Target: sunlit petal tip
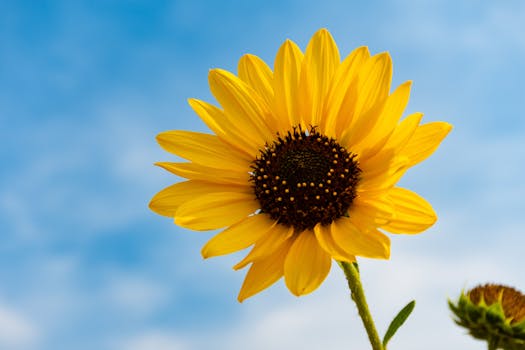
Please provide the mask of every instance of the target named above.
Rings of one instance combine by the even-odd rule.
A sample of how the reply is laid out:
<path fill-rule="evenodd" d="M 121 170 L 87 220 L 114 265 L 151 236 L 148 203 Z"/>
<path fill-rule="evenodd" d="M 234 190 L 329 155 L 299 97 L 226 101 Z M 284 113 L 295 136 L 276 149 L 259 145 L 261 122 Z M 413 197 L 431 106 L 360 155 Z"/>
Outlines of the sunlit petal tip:
<path fill-rule="evenodd" d="M 148 204 L 148 208 L 154 212 L 160 215 L 167 216 L 172 216 L 169 214 L 171 214 L 170 212 L 166 212 L 162 206 L 158 205 L 157 200 L 156 202 L 155 198 L 152 198 Z"/>
<path fill-rule="evenodd" d="M 162 132 L 158 134 L 157 134 L 155 138 L 158 143 L 161 144 L 162 140 L 164 139 L 167 132 L 167 131 L 163 132 Z"/>
<path fill-rule="evenodd" d="M 368 233 L 379 237 L 376 239 L 381 242 L 382 246 L 382 249 L 379 254 L 375 257 L 374 258 L 386 260 L 390 259 L 391 253 L 391 241 L 389 237 L 383 233 L 378 230 L 374 230 L 373 232 Z"/>
<path fill-rule="evenodd" d="M 237 271 L 243 269 L 252 262 L 245 259 L 242 260 L 233 266 L 232 267 L 233 270 Z"/>
<path fill-rule="evenodd" d="M 411 92 L 412 88 L 413 82 L 412 80 L 408 80 L 399 85 L 400 86 L 396 89 L 400 89 L 402 93 L 405 93 L 406 95 L 406 103 L 404 103 L 403 110 L 405 109 L 406 105 L 407 104 L 410 97 Z"/>
<path fill-rule="evenodd" d="M 385 260 L 389 260 L 391 256 L 391 252 L 390 245 L 388 245 L 385 249 L 385 254 L 383 258 Z"/>
<path fill-rule="evenodd" d="M 325 28 L 322 28 L 317 31 L 316 31 L 311 40 L 316 39 L 326 40 L 330 40 L 333 41 L 333 38 L 330 32 Z"/>
<path fill-rule="evenodd" d="M 164 150 L 173 154 L 177 154 L 177 144 L 178 143 L 174 142 L 174 139 L 177 135 L 186 133 L 188 132 L 173 130 L 169 130 L 171 131 L 165 131 L 158 134 L 157 133 L 156 140 L 157 142 Z"/>
<path fill-rule="evenodd" d="M 256 294 L 272 285 L 283 276 L 284 268 L 284 262 L 291 244 L 291 241 L 286 244 L 266 258 L 258 260 L 252 263 L 244 281 L 238 296 L 238 300 L 241 302 L 247 298 Z"/>
<path fill-rule="evenodd" d="M 385 52 L 381 52 L 373 56 L 373 57 L 379 61 L 384 61 L 382 62 L 390 63 L 390 65 L 392 61 L 390 53 L 387 51 L 383 51 Z"/>
<path fill-rule="evenodd" d="M 453 129 L 453 125 L 449 123 L 445 122 L 438 122 L 441 127 L 446 135 L 447 134 Z"/>
<path fill-rule="evenodd" d="M 370 53 L 369 47 L 365 45 L 363 45 L 353 50 L 350 55 L 353 55 L 357 53 L 361 53 L 362 55 L 366 57 L 370 57 L 371 54 Z"/>
<path fill-rule="evenodd" d="M 237 297 L 238 302 L 241 303 L 245 300 L 251 296 L 249 295 L 247 295 L 247 293 L 240 291 Z"/>
<path fill-rule="evenodd" d="M 411 166 L 421 162 L 427 158 L 436 150 L 443 140 L 453 128 L 451 124 L 444 122 L 431 122 L 419 126 L 415 131 L 413 135 L 404 148 L 401 150 L 400 155 L 407 157 Z"/>
<path fill-rule="evenodd" d="M 164 169 L 166 168 L 166 162 L 157 162 L 153 163 L 153 165 Z"/>
<path fill-rule="evenodd" d="M 239 77 L 243 78 L 242 77 L 243 73 L 248 67 L 253 70 L 258 69 L 263 69 L 266 71 L 263 73 L 268 73 L 271 77 L 271 71 L 267 65 L 261 58 L 256 55 L 250 54 L 244 54 L 239 61 L 238 65 Z"/>
<path fill-rule="evenodd" d="M 168 144 L 167 136 L 168 132 L 166 131 L 167 132 L 162 132 L 156 135 L 155 140 L 156 138 L 156 141 L 160 146 L 164 150 L 169 152 L 169 151 L 166 146 L 167 142 Z"/>
<path fill-rule="evenodd" d="M 383 73 L 385 77 L 385 82 L 391 83 L 390 82 L 390 81 L 392 77 L 393 66 L 391 57 L 389 52 L 382 52 L 372 57 L 372 59 L 376 61 L 380 66 L 382 66 Z"/>
<path fill-rule="evenodd" d="M 452 124 L 445 122 L 434 122 L 440 127 L 442 131 L 441 136 L 440 134 L 441 139 L 444 139 L 453 129 L 454 128 Z"/>
<path fill-rule="evenodd" d="M 285 282 L 291 293 L 297 296 L 308 294 L 317 289 L 327 276 L 331 266 L 331 256 L 320 247 L 314 234 L 312 231 L 305 231 L 298 236 L 288 252 L 284 265 L 284 270 Z M 310 257 L 307 259 L 304 257 Z"/>
<path fill-rule="evenodd" d="M 214 95 L 218 92 L 223 92 L 221 89 L 232 84 L 236 84 L 239 78 L 234 74 L 224 69 L 218 68 L 211 68 L 208 74 L 208 78 L 212 92 Z"/>
<path fill-rule="evenodd" d="M 169 217 L 173 217 L 177 208 L 179 204 L 176 200 L 171 200 L 173 199 L 166 195 L 167 190 L 177 185 L 173 185 L 161 191 L 154 196 L 150 201 L 148 205 L 149 209 L 158 214 Z"/>
<path fill-rule="evenodd" d="M 395 206 L 396 214 L 387 224 L 381 226 L 383 229 L 392 233 L 411 234 L 417 234 L 422 232 L 432 226 L 437 220 L 437 216 L 431 205 L 423 198 L 416 193 L 406 189 L 398 187 L 394 187 L 389 192 L 389 196 L 392 200 Z"/>
<path fill-rule="evenodd" d="M 408 80 L 403 83 L 404 84 L 405 84 L 409 86 L 410 88 L 412 86 L 413 82 L 412 80 Z"/>
<path fill-rule="evenodd" d="M 431 214 L 429 218 L 429 227 L 433 226 L 437 221 L 438 218 L 436 213 L 435 212 Z"/>
<path fill-rule="evenodd" d="M 208 73 L 208 78 L 210 82 L 210 84 L 216 80 L 220 79 L 230 74 L 232 74 L 227 71 L 223 69 L 219 68 L 211 68 Z"/>
<path fill-rule="evenodd" d="M 201 255 L 203 259 L 207 259 L 213 256 L 208 252 L 208 251 L 204 249 L 204 246 L 201 250 Z"/>
<path fill-rule="evenodd" d="M 310 57 L 310 59 L 314 59 L 316 63 L 321 64 L 332 64 L 335 68 L 340 60 L 338 48 L 330 32 L 325 29 L 321 29 L 314 34 L 310 40 L 306 50 L 306 55 Z M 320 70 L 320 67 L 315 68 Z"/>
<path fill-rule="evenodd" d="M 299 50 L 301 53 L 302 51 L 294 41 L 290 39 L 286 39 L 281 46 L 280 51 L 292 51 Z"/>

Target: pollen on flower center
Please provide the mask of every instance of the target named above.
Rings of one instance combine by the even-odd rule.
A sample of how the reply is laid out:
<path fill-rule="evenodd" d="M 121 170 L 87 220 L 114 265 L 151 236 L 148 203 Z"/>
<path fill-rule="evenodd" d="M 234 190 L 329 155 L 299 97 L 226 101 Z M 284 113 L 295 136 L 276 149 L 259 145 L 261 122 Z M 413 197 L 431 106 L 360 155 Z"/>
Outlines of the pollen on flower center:
<path fill-rule="evenodd" d="M 360 170 L 354 154 L 350 153 L 333 139 L 318 133 L 315 127 L 306 132 L 300 128 L 295 128 L 284 136 L 278 135 L 276 140 L 261 150 L 259 155 L 252 165 L 253 171 L 251 175 L 255 194 L 261 206 L 261 212 L 269 214 L 273 219 L 286 226 L 292 226 L 299 230 L 310 229 L 319 223 L 326 225 L 340 217 L 346 215 L 356 195 L 356 187 L 359 180 Z"/>

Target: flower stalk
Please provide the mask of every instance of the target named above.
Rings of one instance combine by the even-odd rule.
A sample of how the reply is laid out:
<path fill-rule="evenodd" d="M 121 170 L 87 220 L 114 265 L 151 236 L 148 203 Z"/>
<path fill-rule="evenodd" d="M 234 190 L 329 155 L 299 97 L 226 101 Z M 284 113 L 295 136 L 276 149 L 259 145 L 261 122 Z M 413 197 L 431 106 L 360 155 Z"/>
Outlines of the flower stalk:
<path fill-rule="evenodd" d="M 345 274 L 351 292 L 351 296 L 356 305 L 371 344 L 373 350 L 385 350 L 379 336 L 367 303 L 357 266 L 357 263 L 342 262 L 338 262 Z"/>
<path fill-rule="evenodd" d="M 488 340 L 488 350 L 497 350 L 498 348 L 499 341 L 498 337 L 496 337 L 494 336 Z"/>

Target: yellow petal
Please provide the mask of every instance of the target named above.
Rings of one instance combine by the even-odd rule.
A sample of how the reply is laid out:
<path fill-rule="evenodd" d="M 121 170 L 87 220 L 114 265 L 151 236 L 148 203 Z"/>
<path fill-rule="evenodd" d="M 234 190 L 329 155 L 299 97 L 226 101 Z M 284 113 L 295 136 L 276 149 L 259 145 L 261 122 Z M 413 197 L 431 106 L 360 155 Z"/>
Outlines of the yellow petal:
<path fill-rule="evenodd" d="M 358 206 L 352 205 L 348 213 L 348 216 L 354 225 L 362 230 L 366 231 L 369 230 L 378 228 L 377 219 L 377 209 L 370 207 Z"/>
<path fill-rule="evenodd" d="M 442 141 L 452 129 L 452 125 L 445 122 L 433 122 L 431 123 L 425 124 L 418 127 L 411 138 L 401 152 L 402 155 L 408 157 L 410 166 L 414 165 L 424 160 L 434 152 Z"/>
<path fill-rule="evenodd" d="M 262 147 L 266 142 L 270 142 L 273 138 L 275 125 L 267 125 L 266 119 L 271 115 L 261 97 L 249 86 L 237 77 L 231 73 L 221 69 L 212 69 L 209 73 L 209 83 L 212 93 L 220 104 L 224 109 L 230 120 L 246 137 L 251 137 Z"/>
<path fill-rule="evenodd" d="M 355 256 L 350 254 L 340 247 L 334 239 L 332 235 L 331 225 L 323 225 L 319 224 L 314 227 L 314 232 L 318 242 L 321 247 L 333 258 L 339 261 L 354 262 L 356 261 Z"/>
<path fill-rule="evenodd" d="M 281 278 L 284 272 L 284 262 L 293 240 L 288 240 L 285 244 L 272 254 L 263 259 L 258 260 L 252 264 L 246 276 L 238 296 L 239 303 L 247 298 L 269 287 Z"/>
<path fill-rule="evenodd" d="M 376 224 L 384 224 L 390 220 L 394 215 L 394 208 L 393 204 L 388 197 L 382 196 L 369 197 L 359 196 L 354 201 L 350 209 L 350 215 L 352 215 L 356 212 L 358 212 L 362 215 L 366 216 L 370 219 Z"/>
<path fill-rule="evenodd" d="M 300 112 L 304 122 L 304 127 L 315 126 L 319 126 L 320 122 L 323 118 L 323 110 L 327 92 L 333 76 L 340 63 L 340 58 L 338 49 L 330 33 L 325 29 L 321 29 L 314 34 L 309 43 L 306 50 L 301 71 L 299 90 L 300 106 Z"/>
<path fill-rule="evenodd" d="M 243 187 L 230 185 L 218 184 L 191 180 L 188 181 L 177 183 L 166 188 L 157 193 L 151 200 L 149 204 L 150 209 L 158 214 L 170 217 L 174 217 L 176 211 L 180 205 L 201 195 L 216 192 L 230 192 L 253 193 L 252 189 L 248 186 Z"/>
<path fill-rule="evenodd" d="M 391 189 L 389 192 L 389 196 L 394 206 L 395 215 L 387 224 L 382 226 L 382 228 L 390 232 L 397 233 L 406 233 L 410 234 L 419 233 L 425 230 L 434 224 L 437 219 L 437 217 L 431 205 L 424 199 L 415 193 L 403 188 L 396 187 Z"/>
<path fill-rule="evenodd" d="M 417 129 L 422 119 L 423 115 L 422 113 L 413 113 L 401 121 L 390 136 L 383 149 L 393 149 L 398 151 L 396 152 L 400 152 L 402 148 L 406 146 L 406 145 L 412 137 Z"/>
<path fill-rule="evenodd" d="M 345 130 L 350 123 L 352 118 L 358 91 L 357 90 L 357 82 L 358 72 L 366 61 L 371 57 L 367 47 L 360 47 L 347 56 L 339 66 L 334 74 L 333 81 L 327 95 L 327 102 L 325 106 L 325 117 L 326 115 L 325 133 L 329 136 L 337 138 L 341 137 L 341 131 Z"/>
<path fill-rule="evenodd" d="M 300 124 L 301 120 L 298 107 L 298 89 L 299 79 L 303 58 L 303 54 L 296 44 L 290 40 L 286 40 L 280 48 L 276 56 L 274 64 L 274 80 L 275 108 L 279 119 L 288 120 L 290 126 L 296 126 Z"/>
<path fill-rule="evenodd" d="M 422 113 L 415 113 L 410 115 L 400 122 L 385 144 L 380 151 L 370 158 L 363 157 L 359 159 L 363 179 L 360 183 L 360 187 L 367 190 L 384 190 L 396 184 L 410 166 L 408 157 L 401 152 L 414 134 L 417 129 L 422 117 Z"/>
<path fill-rule="evenodd" d="M 365 112 L 373 108 L 376 103 L 385 99 L 388 95 L 390 91 L 390 87 L 392 76 L 392 63 L 390 55 L 386 52 L 385 52 L 372 57 L 363 68 L 359 78 L 359 96 L 356 103 L 355 114 L 356 116 L 360 116 Z"/>
<path fill-rule="evenodd" d="M 266 214 L 256 214 L 248 217 L 224 230 L 208 241 L 201 251 L 202 256 L 205 258 L 228 254 L 244 249 L 253 244 L 260 239 L 271 229 L 274 224 L 274 220 L 271 220 Z"/>
<path fill-rule="evenodd" d="M 244 259 L 234 266 L 235 271 L 236 270 L 243 268 L 248 264 L 270 255 L 281 247 L 289 239 L 293 236 L 294 231 L 293 226 L 289 228 L 283 225 L 278 224 L 274 221 L 274 225 L 270 229 L 260 240 L 256 242 L 254 247 Z"/>
<path fill-rule="evenodd" d="M 177 210 L 175 214 L 175 223 L 180 226 L 195 230 L 211 230 L 229 226 L 252 214 L 259 209 L 259 204 L 252 194 L 229 192 L 222 192 L 218 193 L 212 193 L 200 196 L 181 205 Z"/>
<path fill-rule="evenodd" d="M 251 135 L 243 135 L 234 124 L 232 124 L 222 110 L 204 101 L 193 99 L 189 99 L 188 102 L 192 108 L 203 121 L 220 139 L 236 148 L 240 152 L 244 152 L 248 157 L 253 159 L 258 152 L 260 147 L 259 143 L 252 138 Z"/>
<path fill-rule="evenodd" d="M 264 99 L 268 106 L 272 106 L 274 101 L 273 80 L 273 73 L 266 63 L 258 57 L 250 54 L 245 54 L 240 60 L 238 66 L 238 72 L 239 78 L 249 85 Z"/>
<path fill-rule="evenodd" d="M 383 53 L 372 57 L 367 61 L 359 75 L 358 84 L 358 93 L 353 112 L 352 123 L 345 132 L 342 133 L 341 142 L 346 145 L 351 145 L 356 144 L 369 135 L 373 129 L 381 115 L 386 99 L 390 91 L 390 86 L 392 75 L 392 64 L 391 59 L 388 53 Z"/>
<path fill-rule="evenodd" d="M 197 163 L 216 168 L 222 168 L 235 169 L 235 171 L 248 172 L 250 169 L 250 162 L 254 159 L 249 159 L 245 154 L 237 151 L 220 140 L 217 136 L 189 131 L 180 131 L 169 131 L 163 132 L 157 135 L 157 140 L 161 147 L 167 151 Z"/>
<path fill-rule="evenodd" d="M 408 157 L 398 156 L 391 157 L 389 153 L 385 158 L 385 162 L 376 169 L 373 169 L 368 163 L 367 166 L 371 171 L 363 171 L 362 179 L 359 184 L 358 192 L 365 192 L 372 193 L 385 191 L 394 186 L 404 174 L 408 168 Z"/>
<path fill-rule="evenodd" d="M 234 171 L 226 169 L 227 165 L 225 164 L 223 169 L 214 168 L 194 163 L 159 162 L 154 164 L 178 176 L 193 180 L 198 180 L 216 183 L 232 184 L 234 185 L 245 186 L 251 184 L 248 172 Z"/>
<path fill-rule="evenodd" d="M 367 137 L 361 140 L 361 142 L 357 145 L 353 146 L 354 151 L 361 154 L 362 157 L 370 157 L 382 148 L 394 130 L 404 111 L 408 103 L 410 95 L 411 80 L 400 85 L 392 94 L 388 96 L 380 116 L 376 124 Z"/>
<path fill-rule="evenodd" d="M 362 172 L 362 179 L 366 181 L 389 172 L 395 166 L 399 164 L 393 164 L 396 160 L 396 149 L 390 149 L 390 148 L 378 153 L 370 158 L 363 157 L 359 157 L 359 167 Z"/>
<path fill-rule="evenodd" d="M 325 279 L 331 267 L 331 258 L 329 254 L 322 249 L 316 239 L 315 234 L 311 231 L 305 231 L 300 233 L 291 247 L 285 260 L 284 267 L 285 282 L 288 288 L 294 295 L 298 296 L 310 293 L 317 288 Z"/>
<path fill-rule="evenodd" d="M 388 237 L 374 229 L 363 230 L 355 225 L 350 218 L 342 217 L 333 222 L 331 225 L 331 230 L 333 238 L 337 245 L 350 254 L 364 257 L 382 259 L 388 259 L 390 255 L 390 241 Z"/>

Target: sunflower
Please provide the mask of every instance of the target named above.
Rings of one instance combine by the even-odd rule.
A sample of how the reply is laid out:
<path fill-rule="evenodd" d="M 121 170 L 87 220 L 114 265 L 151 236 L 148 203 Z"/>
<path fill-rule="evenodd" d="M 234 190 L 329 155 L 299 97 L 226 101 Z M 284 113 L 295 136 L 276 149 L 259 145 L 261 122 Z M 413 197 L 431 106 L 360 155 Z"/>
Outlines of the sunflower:
<path fill-rule="evenodd" d="M 156 213 L 174 218 L 176 225 L 193 230 L 222 230 L 201 249 L 204 258 L 232 253 L 252 246 L 251 252 L 233 268 L 239 269 L 250 266 L 238 297 L 241 301 L 265 289 L 283 277 L 289 290 L 298 296 L 313 292 L 329 274 L 332 260 L 354 262 L 357 257 L 388 259 L 390 255 L 390 240 L 383 232 L 415 234 L 427 229 L 437 220 L 430 204 L 417 194 L 395 185 L 407 169 L 427 158 L 437 147 L 451 129 L 446 122 L 434 122 L 421 125 L 422 113 L 414 113 L 400 120 L 409 99 L 411 81 L 405 82 L 391 93 L 392 63 L 388 52 L 370 56 L 367 46 L 358 48 L 341 61 L 337 46 L 327 29 L 320 29 L 311 39 L 304 54 L 293 41 L 286 40 L 277 53 L 273 71 L 257 56 L 246 54 L 239 61 L 237 75 L 221 69 L 212 69 L 209 73 L 210 88 L 220 107 L 193 98 L 188 103 L 214 134 L 185 131 L 165 131 L 156 138 L 162 148 L 190 162 L 156 162 L 159 167 L 187 180 L 165 188 L 153 197 L 149 207 Z"/>
<path fill-rule="evenodd" d="M 480 285 L 466 292 L 462 292 L 456 303 L 449 301 L 449 306 L 455 316 L 454 319 L 457 324 L 467 329 L 474 338 L 489 341 L 489 349 L 525 350 L 525 295 L 516 289 L 508 286 L 497 284 Z"/>

